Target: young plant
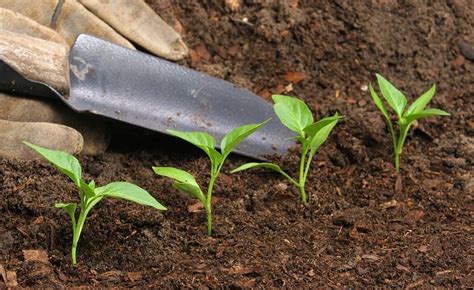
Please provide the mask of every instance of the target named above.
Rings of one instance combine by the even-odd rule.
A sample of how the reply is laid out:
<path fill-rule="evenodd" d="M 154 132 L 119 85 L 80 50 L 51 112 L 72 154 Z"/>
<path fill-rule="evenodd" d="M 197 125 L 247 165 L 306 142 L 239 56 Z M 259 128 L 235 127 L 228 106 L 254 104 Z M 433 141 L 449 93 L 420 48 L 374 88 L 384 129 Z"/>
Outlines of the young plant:
<path fill-rule="evenodd" d="M 80 200 L 80 210 L 79 215 L 76 219 L 76 214 L 77 204 L 73 202 L 71 203 L 59 203 L 55 204 L 55 208 L 61 208 L 71 217 L 73 237 L 71 252 L 72 265 L 76 265 L 76 251 L 78 242 L 88 214 L 93 207 L 104 198 L 107 197 L 123 199 L 147 206 L 150 206 L 158 210 L 166 210 L 166 208 L 158 202 L 145 190 L 133 184 L 126 182 L 113 182 L 101 187 L 96 187 L 95 183 L 92 179 L 91 183 L 87 183 L 82 179 L 81 174 L 82 169 L 77 159 L 73 156 L 65 152 L 46 149 L 36 145 L 26 142 L 22 142 L 31 148 L 56 167 L 61 172 L 70 178 L 79 190 Z"/>
<path fill-rule="evenodd" d="M 274 110 L 282 124 L 297 134 L 295 138 L 301 145 L 301 156 L 299 166 L 299 172 L 298 181 L 285 172 L 276 164 L 266 162 L 262 163 L 258 163 L 254 162 L 245 164 L 230 172 L 233 173 L 253 168 L 267 168 L 275 171 L 281 174 L 298 188 L 300 192 L 300 197 L 305 205 L 308 201 L 308 197 L 305 190 L 305 185 L 312 159 L 321 145 L 323 144 L 338 121 L 341 117 L 337 113 L 333 116 L 324 118 L 314 123 L 313 116 L 307 105 L 303 101 L 293 97 L 278 95 L 273 95 L 272 98 L 274 102 Z"/>
<path fill-rule="evenodd" d="M 378 85 L 383 97 L 396 114 L 397 115 L 398 133 L 398 137 L 395 131 L 394 126 L 390 118 L 390 116 L 383 103 L 375 91 L 371 84 L 369 84 L 370 92 L 371 96 L 387 123 L 389 131 L 392 137 L 394 152 L 394 160 L 397 173 L 399 172 L 400 166 L 400 156 L 409 130 L 414 121 L 424 118 L 434 116 L 449 116 L 450 114 L 442 110 L 435 108 L 425 108 L 436 92 L 436 86 L 434 85 L 411 104 L 409 108 L 405 111 L 404 110 L 407 104 L 407 99 L 399 90 L 383 77 L 378 74 L 376 74 Z"/>
<path fill-rule="evenodd" d="M 220 147 L 222 152 L 218 152 L 215 148 L 215 138 L 204 132 L 184 132 L 172 130 L 166 130 L 169 134 L 182 139 L 196 146 L 205 152 L 209 158 L 211 163 L 211 167 L 210 178 L 207 190 L 207 195 L 205 195 L 193 176 L 188 172 L 172 167 L 153 167 L 154 172 L 159 175 L 174 179 L 173 187 L 180 191 L 184 192 L 197 199 L 203 204 L 207 217 L 207 233 L 210 237 L 212 233 L 212 210 L 211 203 L 214 184 L 221 170 L 225 160 L 234 148 L 242 141 L 269 121 L 269 119 L 261 123 L 245 125 L 234 129 L 227 134 L 222 140 Z"/>

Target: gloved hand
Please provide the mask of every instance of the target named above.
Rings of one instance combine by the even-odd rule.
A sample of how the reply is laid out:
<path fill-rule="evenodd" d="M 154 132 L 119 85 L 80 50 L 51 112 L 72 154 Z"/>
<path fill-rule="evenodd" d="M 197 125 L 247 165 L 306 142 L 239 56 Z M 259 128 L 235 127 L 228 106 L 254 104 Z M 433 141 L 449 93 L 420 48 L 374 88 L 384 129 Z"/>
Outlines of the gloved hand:
<path fill-rule="evenodd" d="M 167 24 L 142 0 L 43 0 L 39 1 L 23 0 L 0 0 L 0 7 L 21 14 L 42 25 L 53 29 L 66 39 L 68 44 L 72 45 L 78 35 L 82 33 L 93 35 L 129 48 L 134 48 L 130 41 L 134 42 L 157 56 L 172 60 L 180 60 L 187 55 L 188 49 L 177 32 L 176 32 Z M 0 10 L 0 23 L 0 29 L 8 29 L 4 26 L 15 26 L 11 23 L 15 16 L 7 18 Z M 21 26 L 23 20 L 17 20 L 16 32 L 23 34 Z"/>
<path fill-rule="evenodd" d="M 130 39 L 159 56 L 173 60 L 181 59 L 189 52 L 178 34 L 159 18 L 143 1 L 112 0 L 45 0 L 32 2 L 28 0 L 0 0 L 0 59 L 7 63 L 26 78 L 48 84 L 59 92 L 67 93 L 69 88 L 67 54 L 69 47 L 80 33 L 91 34 L 127 47 L 134 48 L 130 43 L 107 24 L 83 7 L 80 2 Z M 77 114 L 62 104 L 46 100 L 37 100 L 4 94 L 0 95 L 0 158 L 31 159 L 37 157 L 28 150 L 22 150 L 21 140 L 76 154 L 81 153 L 95 155 L 103 153 L 107 147 L 110 136 L 103 123 L 90 117 Z"/>

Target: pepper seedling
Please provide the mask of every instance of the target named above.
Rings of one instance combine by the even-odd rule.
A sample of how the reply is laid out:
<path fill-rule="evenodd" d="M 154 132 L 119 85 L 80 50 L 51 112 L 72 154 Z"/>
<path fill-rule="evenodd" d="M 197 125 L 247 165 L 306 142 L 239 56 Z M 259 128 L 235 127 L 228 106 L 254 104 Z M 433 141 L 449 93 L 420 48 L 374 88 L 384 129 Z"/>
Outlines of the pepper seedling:
<path fill-rule="evenodd" d="M 211 167 L 210 178 L 207 190 L 207 195 L 205 195 L 196 181 L 193 175 L 183 170 L 171 167 L 153 167 L 154 172 L 158 175 L 174 179 L 173 187 L 197 199 L 203 204 L 207 217 L 207 233 L 210 237 L 212 233 L 212 208 L 211 203 L 214 184 L 218 176 L 227 157 L 238 144 L 250 135 L 267 123 L 269 119 L 261 123 L 245 125 L 234 129 L 227 134 L 222 140 L 220 146 L 222 152 L 218 152 L 215 148 L 215 138 L 204 132 L 185 132 L 173 130 L 166 130 L 169 134 L 184 140 L 196 146 L 205 152 L 210 159 Z"/>
<path fill-rule="evenodd" d="M 282 170 L 280 166 L 269 162 L 258 163 L 254 162 L 245 164 L 231 171 L 233 173 L 253 168 L 265 168 L 273 170 L 281 174 L 299 189 L 301 198 L 303 203 L 307 205 L 308 199 L 305 189 L 305 185 L 309 171 L 312 159 L 320 147 L 326 140 L 340 118 L 343 118 L 336 113 L 334 116 L 324 118 L 314 123 L 313 116 L 309 108 L 302 100 L 292 97 L 280 95 L 273 95 L 272 98 L 274 102 L 274 110 L 283 125 L 298 134 L 295 138 L 301 145 L 301 156 L 299 166 L 299 172 L 298 181 Z"/>
<path fill-rule="evenodd" d="M 435 108 L 424 109 L 435 94 L 436 90 L 435 84 L 427 91 L 414 101 L 406 111 L 404 111 L 407 104 L 407 98 L 393 85 L 382 76 L 380 74 L 376 74 L 378 85 L 383 97 L 396 114 L 398 119 L 396 123 L 398 124 L 398 137 L 395 130 L 389 114 L 382 101 L 377 94 L 371 83 L 369 86 L 371 96 L 375 104 L 382 114 L 387 123 L 389 131 L 392 137 L 394 152 L 394 161 L 397 174 L 400 169 L 400 156 L 409 130 L 412 124 L 417 120 L 433 116 L 449 116 L 450 114 L 442 110 Z"/>
<path fill-rule="evenodd" d="M 71 203 L 57 203 L 54 207 L 62 209 L 71 217 L 73 237 L 71 252 L 72 265 L 76 266 L 76 251 L 79 239 L 86 219 L 88 214 L 93 207 L 104 198 L 107 197 L 122 199 L 134 202 L 143 205 L 152 207 L 158 210 L 166 210 L 166 208 L 157 201 L 145 190 L 133 184 L 126 182 L 113 182 L 101 187 L 96 187 L 94 180 L 87 184 L 82 178 L 82 169 L 78 160 L 73 156 L 65 152 L 47 149 L 24 141 L 23 143 L 31 148 L 57 168 L 61 172 L 70 178 L 79 190 L 80 200 L 80 213 L 76 220 L 76 214 L 77 204 L 73 202 Z"/>

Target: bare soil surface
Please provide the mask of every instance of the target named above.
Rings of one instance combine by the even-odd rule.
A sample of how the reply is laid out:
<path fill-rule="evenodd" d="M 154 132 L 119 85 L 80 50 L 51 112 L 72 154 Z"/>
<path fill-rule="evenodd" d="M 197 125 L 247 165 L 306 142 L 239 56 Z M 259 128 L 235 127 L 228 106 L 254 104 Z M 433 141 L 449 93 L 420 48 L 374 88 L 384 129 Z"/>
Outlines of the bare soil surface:
<path fill-rule="evenodd" d="M 247 160 L 236 155 L 229 159 L 215 189 L 213 238 L 206 236 L 205 213 L 190 207 L 197 202 L 171 188 L 171 181 L 154 175 L 151 166 L 177 166 L 196 174 L 198 182 L 205 186 L 210 165 L 201 152 L 179 141 L 143 130 L 118 126 L 109 152 L 99 157 L 80 157 L 86 179 L 95 179 L 98 185 L 117 180 L 126 180 L 142 186 L 170 209 L 164 213 L 119 200 L 105 199 L 92 210 L 78 247 L 78 267 L 72 268 L 70 262 L 71 231 L 68 216 L 52 206 L 55 202 L 78 201 L 78 195 L 72 182 L 46 163 L 0 161 L 0 266 L 23 287 L 60 287 L 85 286 L 104 287 L 317 287 L 473 287 L 473 166 L 474 154 L 473 75 L 474 4 L 471 0 L 432 1 L 400 1 L 384 0 L 362 1 L 243 1 L 238 11 L 233 12 L 220 0 L 203 1 L 148 1 L 156 11 L 183 33 L 192 51 L 182 64 L 243 86 L 269 100 L 272 93 L 283 93 L 300 97 L 309 104 L 317 119 L 338 111 L 346 117 L 335 129 L 314 160 L 308 183 L 313 202 L 307 207 L 301 206 L 296 189 L 274 173 L 259 171 L 230 174 L 230 170 Z M 398 178 L 393 167 L 391 142 L 382 118 L 370 98 L 366 87 L 378 71 L 406 93 L 410 101 L 436 83 L 439 91 L 430 105 L 450 112 L 452 117 L 424 119 L 410 133 L 402 156 L 401 173 Z M 288 172 L 297 173 L 297 154 L 292 154 L 280 162 Z M 4 279 L 0 279 L 0 288 L 5 287 Z"/>

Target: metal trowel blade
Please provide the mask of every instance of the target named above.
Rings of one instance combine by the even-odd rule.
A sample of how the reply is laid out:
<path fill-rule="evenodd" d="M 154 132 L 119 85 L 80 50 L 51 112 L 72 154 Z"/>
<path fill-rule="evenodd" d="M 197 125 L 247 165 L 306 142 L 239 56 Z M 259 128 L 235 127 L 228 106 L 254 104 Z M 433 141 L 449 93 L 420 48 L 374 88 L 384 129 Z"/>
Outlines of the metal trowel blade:
<path fill-rule="evenodd" d="M 271 154 L 286 154 L 288 149 L 295 144 L 290 139 L 294 134 L 281 124 L 273 111 L 272 105 L 249 91 L 236 87 L 232 83 L 215 78 L 174 63 L 140 52 L 128 49 L 88 35 L 79 35 L 69 54 L 71 91 L 68 99 L 63 100 L 76 111 L 86 111 L 164 133 L 169 129 L 188 131 L 205 131 L 220 140 L 231 130 L 242 125 L 261 122 L 267 119 L 272 118 L 265 126 L 243 141 L 233 152 L 247 156 L 262 159 Z"/>

